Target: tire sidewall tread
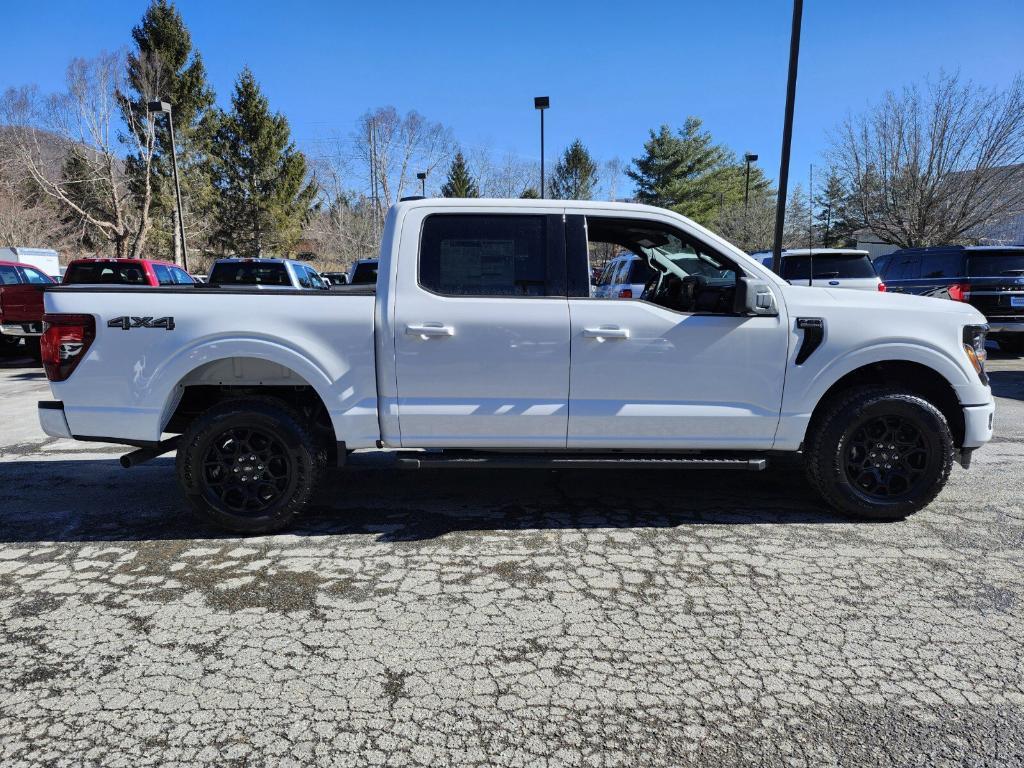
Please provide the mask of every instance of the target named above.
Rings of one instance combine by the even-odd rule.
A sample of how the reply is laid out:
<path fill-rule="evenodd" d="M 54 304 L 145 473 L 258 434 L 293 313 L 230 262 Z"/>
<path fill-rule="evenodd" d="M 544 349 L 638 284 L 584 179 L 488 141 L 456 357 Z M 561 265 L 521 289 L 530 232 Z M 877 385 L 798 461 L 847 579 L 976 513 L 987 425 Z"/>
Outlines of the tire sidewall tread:
<path fill-rule="evenodd" d="M 922 397 L 903 390 L 880 388 L 854 389 L 827 405 L 820 416 L 811 421 L 805 458 L 805 464 L 809 480 L 830 506 L 846 514 L 878 520 L 899 520 L 911 515 L 931 503 L 943 489 L 950 475 L 955 456 L 955 448 L 950 428 L 941 411 Z M 841 451 L 845 435 L 851 424 L 858 423 L 866 412 L 888 403 L 902 410 L 909 407 L 916 409 L 920 418 L 934 423 L 929 431 L 937 444 L 939 459 L 937 471 L 929 484 L 920 488 L 912 498 L 894 502 L 869 502 L 853 490 L 843 471 Z"/>
<path fill-rule="evenodd" d="M 176 469 L 182 491 L 195 514 L 204 521 L 236 533 L 259 534 L 276 532 L 290 525 L 302 511 L 314 492 L 323 463 L 311 433 L 301 416 L 281 400 L 269 397 L 247 397 L 224 401 L 212 407 L 192 421 L 183 435 L 176 459 Z M 257 517 L 237 515 L 211 505 L 195 480 L 210 440 L 225 428 L 249 425 L 272 431 L 280 439 L 291 456 L 295 476 L 290 495 L 272 507 L 268 514 Z"/>

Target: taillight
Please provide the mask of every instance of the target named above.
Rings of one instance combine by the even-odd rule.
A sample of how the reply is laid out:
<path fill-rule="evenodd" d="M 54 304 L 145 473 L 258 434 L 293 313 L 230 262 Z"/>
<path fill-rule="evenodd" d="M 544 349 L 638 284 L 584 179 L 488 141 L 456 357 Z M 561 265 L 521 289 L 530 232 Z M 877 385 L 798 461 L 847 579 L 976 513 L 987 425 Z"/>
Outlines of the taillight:
<path fill-rule="evenodd" d="M 969 283 L 962 282 L 950 285 L 948 289 L 948 295 L 951 300 L 963 302 L 970 300 L 971 287 Z"/>
<path fill-rule="evenodd" d="M 630 299 L 634 296 L 631 288 L 622 288 L 618 294 L 618 298 L 623 299 Z"/>
<path fill-rule="evenodd" d="M 887 290 L 886 286 L 884 282 L 879 282 L 878 287 L 878 291 L 881 292 L 886 292 Z"/>
<path fill-rule="evenodd" d="M 83 359 L 95 337 L 95 320 L 93 315 L 48 313 L 43 315 L 43 333 L 40 344 L 42 360 L 47 377 L 51 381 L 64 381 L 69 377 L 79 362 Z"/>

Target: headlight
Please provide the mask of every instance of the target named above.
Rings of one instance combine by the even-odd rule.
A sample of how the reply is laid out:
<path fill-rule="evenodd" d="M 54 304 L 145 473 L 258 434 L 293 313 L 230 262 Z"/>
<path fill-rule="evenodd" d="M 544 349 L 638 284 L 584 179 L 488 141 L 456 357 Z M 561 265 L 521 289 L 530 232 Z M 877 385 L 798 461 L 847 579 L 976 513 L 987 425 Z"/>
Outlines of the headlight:
<path fill-rule="evenodd" d="M 963 327 L 963 346 L 966 354 L 977 373 L 982 383 L 987 385 L 989 381 L 985 369 L 985 363 L 987 359 L 985 344 L 986 336 L 989 329 L 988 325 L 971 325 Z"/>

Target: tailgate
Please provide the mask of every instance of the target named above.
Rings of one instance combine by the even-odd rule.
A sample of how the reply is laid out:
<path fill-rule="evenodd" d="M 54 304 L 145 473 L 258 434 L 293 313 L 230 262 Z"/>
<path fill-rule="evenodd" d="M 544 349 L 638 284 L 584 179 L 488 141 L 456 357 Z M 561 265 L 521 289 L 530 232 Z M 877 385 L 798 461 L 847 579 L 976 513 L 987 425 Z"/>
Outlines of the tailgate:
<path fill-rule="evenodd" d="M 43 296 L 46 286 L 35 284 L 20 284 L 18 285 L 5 285 L 0 288 L 0 317 L 4 323 L 37 323 L 41 321 L 43 312 Z"/>

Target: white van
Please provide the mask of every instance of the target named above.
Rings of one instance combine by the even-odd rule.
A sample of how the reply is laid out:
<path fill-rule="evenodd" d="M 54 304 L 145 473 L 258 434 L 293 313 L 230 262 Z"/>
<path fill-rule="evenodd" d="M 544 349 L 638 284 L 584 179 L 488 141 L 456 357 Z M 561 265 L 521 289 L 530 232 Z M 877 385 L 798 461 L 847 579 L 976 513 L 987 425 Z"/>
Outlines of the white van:
<path fill-rule="evenodd" d="M 0 248 L 0 261 L 6 261 L 29 265 L 35 267 L 60 282 L 60 272 L 59 257 L 57 251 L 50 249 L 19 247 Z"/>

